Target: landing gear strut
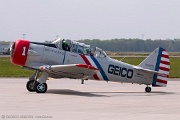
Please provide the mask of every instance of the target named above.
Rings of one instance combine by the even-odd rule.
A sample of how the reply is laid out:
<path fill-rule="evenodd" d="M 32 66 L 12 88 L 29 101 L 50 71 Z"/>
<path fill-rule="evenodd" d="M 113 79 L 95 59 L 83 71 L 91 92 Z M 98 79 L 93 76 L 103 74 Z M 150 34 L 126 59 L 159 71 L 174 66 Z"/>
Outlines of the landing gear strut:
<path fill-rule="evenodd" d="M 151 87 L 147 86 L 145 89 L 145 91 L 149 93 L 150 91 L 151 93 Z"/>
<path fill-rule="evenodd" d="M 81 80 L 81 84 L 84 84 L 84 80 Z"/>

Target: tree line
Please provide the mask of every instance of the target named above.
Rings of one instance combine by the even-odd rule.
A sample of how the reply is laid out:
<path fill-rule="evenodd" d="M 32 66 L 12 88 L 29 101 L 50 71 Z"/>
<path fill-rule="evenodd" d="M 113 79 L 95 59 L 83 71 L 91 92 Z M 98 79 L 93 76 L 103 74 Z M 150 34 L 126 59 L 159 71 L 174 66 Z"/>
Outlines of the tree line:
<path fill-rule="evenodd" d="M 77 41 L 82 42 L 91 45 L 91 47 L 98 47 L 106 51 L 121 52 L 151 52 L 158 47 L 161 47 L 167 50 L 167 51 L 174 52 L 180 52 L 180 39 L 168 40 L 153 40 L 149 39 L 145 40 L 139 39 L 120 39 L 102 40 L 97 39 L 89 40 L 91 39 L 86 39 L 84 40 L 79 40 Z"/>

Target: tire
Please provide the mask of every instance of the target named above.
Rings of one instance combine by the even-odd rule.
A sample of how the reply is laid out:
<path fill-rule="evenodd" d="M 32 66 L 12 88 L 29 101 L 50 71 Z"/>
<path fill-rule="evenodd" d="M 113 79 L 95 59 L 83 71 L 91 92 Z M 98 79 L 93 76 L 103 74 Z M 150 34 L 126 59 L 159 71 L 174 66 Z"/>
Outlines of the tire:
<path fill-rule="evenodd" d="M 38 93 L 45 93 L 47 90 L 47 84 L 46 83 L 42 83 L 42 84 L 38 82 L 37 82 L 35 86 L 36 91 L 35 89 L 35 91 Z"/>
<path fill-rule="evenodd" d="M 150 91 L 151 93 L 151 87 L 147 87 L 146 86 L 145 91 L 149 93 Z"/>
<path fill-rule="evenodd" d="M 34 80 L 31 80 L 27 82 L 26 87 L 29 92 L 35 92 L 35 84 L 38 82 Z"/>

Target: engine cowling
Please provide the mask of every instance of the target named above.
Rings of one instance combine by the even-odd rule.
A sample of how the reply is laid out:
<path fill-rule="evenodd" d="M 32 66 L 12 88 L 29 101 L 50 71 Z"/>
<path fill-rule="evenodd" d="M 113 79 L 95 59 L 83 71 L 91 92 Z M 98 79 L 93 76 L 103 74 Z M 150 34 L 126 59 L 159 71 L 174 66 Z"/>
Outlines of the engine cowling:
<path fill-rule="evenodd" d="M 24 40 L 18 39 L 20 40 L 16 40 L 13 45 L 12 45 L 10 50 L 11 52 L 11 62 L 15 64 L 20 66 L 24 66 L 26 62 L 27 58 L 28 51 L 30 43 L 28 40 Z"/>

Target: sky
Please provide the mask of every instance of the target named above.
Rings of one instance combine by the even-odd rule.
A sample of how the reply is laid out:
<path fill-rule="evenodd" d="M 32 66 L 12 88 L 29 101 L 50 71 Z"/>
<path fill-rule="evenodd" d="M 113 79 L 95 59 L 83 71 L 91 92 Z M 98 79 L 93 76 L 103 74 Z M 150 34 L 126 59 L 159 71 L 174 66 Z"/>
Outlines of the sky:
<path fill-rule="evenodd" d="M 13 41 L 17 39 L 22 39 L 24 34 L 25 39 L 33 41 L 38 41 L 53 40 L 58 37 L 62 38 L 75 40 L 86 39 L 101 39 L 101 40 L 118 38 L 122 38 L 157 39 L 171 39 L 180 38 L 180 0 L 0 0 L 0 41 Z"/>

